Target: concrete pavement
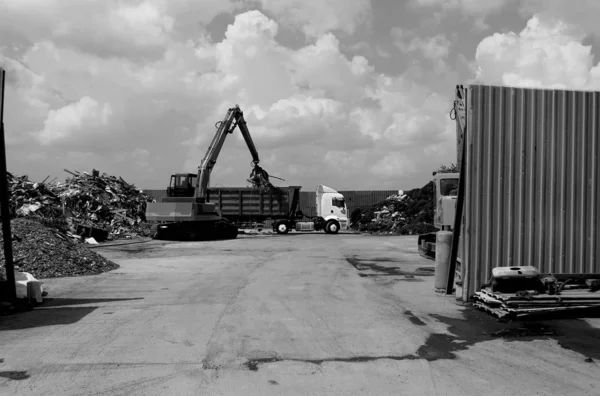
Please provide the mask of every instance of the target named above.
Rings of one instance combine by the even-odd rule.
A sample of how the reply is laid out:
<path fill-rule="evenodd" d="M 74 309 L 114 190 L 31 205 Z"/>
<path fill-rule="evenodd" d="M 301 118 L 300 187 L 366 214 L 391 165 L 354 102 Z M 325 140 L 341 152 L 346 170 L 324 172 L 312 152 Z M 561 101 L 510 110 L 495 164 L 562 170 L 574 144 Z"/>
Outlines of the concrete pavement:
<path fill-rule="evenodd" d="M 600 395 L 600 347 L 599 319 L 567 319 L 534 324 L 504 323 L 433 292 L 432 262 L 417 256 L 415 237 L 375 237 L 356 235 L 329 236 L 321 233 L 279 236 L 245 236 L 233 241 L 181 243 L 153 242 L 95 249 L 122 266 L 118 270 L 98 276 L 45 280 L 50 293 L 44 305 L 27 313 L 0 318 L 0 394 L 16 395 L 482 395 L 526 394 L 531 395 Z"/>

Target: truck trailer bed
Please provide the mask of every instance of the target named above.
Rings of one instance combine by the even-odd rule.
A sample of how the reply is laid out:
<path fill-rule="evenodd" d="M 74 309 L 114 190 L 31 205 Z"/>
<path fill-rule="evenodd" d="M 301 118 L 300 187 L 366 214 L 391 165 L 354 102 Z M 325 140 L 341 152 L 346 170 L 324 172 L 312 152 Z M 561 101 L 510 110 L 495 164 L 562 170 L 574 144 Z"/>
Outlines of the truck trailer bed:
<path fill-rule="evenodd" d="M 274 191 L 259 188 L 237 187 L 232 187 L 210 188 L 207 195 L 207 202 L 214 203 L 219 207 L 223 216 L 233 222 L 262 221 L 269 219 L 276 219 L 287 218 L 292 210 L 294 212 L 298 205 L 300 186 L 290 186 L 288 187 L 280 187 Z"/>

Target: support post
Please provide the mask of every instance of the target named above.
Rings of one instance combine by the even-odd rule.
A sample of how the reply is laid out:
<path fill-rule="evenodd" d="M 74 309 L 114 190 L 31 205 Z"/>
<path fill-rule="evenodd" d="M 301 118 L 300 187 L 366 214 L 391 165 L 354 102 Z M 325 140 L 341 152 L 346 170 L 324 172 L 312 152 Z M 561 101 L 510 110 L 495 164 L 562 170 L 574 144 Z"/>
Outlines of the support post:
<path fill-rule="evenodd" d="M 456 208 L 453 230 L 452 245 L 449 264 L 446 291 L 448 295 L 453 294 L 457 259 L 459 247 L 463 214 L 465 195 L 465 181 L 466 171 L 465 166 L 466 164 L 467 130 L 465 126 L 463 133 L 463 137 L 461 155 L 460 161 L 458 194 Z"/>
<path fill-rule="evenodd" d="M 6 275 L 7 280 L 6 285 L 7 289 L 6 294 L 8 301 L 12 303 L 16 302 L 16 290 L 15 273 L 13 257 L 12 240 L 9 207 L 9 196 L 7 174 L 6 152 L 3 113 L 4 109 L 5 79 L 5 71 L 0 68 L 0 212 L 2 225 Z"/>

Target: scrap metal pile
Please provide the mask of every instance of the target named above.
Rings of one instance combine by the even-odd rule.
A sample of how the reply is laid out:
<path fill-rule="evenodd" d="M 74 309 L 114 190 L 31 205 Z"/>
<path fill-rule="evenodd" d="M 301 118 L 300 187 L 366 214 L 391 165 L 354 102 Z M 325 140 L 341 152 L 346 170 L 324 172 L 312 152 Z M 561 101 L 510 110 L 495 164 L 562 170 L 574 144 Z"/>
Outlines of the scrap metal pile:
<path fill-rule="evenodd" d="M 355 209 L 351 214 L 351 228 L 361 231 L 405 235 L 410 235 L 421 234 L 437 230 L 433 227 L 433 183 L 429 183 L 422 188 L 411 190 L 405 193 L 401 190 L 395 195 L 389 196 L 386 200 L 367 209 Z"/>
<path fill-rule="evenodd" d="M 52 223 L 73 234 L 82 234 L 83 230 L 99 229 L 109 239 L 136 236 L 134 235 L 151 236 L 152 229 L 145 222 L 145 210 L 147 202 L 153 202 L 152 198 L 121 178 L 105 174 L 100 175 L 95 169 L 92 174 L 67 171 L 73 175 L 63 184 L 50 184 L 30 182 L 26 176 L 16 177 L 8 173 L 9 188 L 11 192 L 9 205 L 11 217 L 30 217 L 42 219 L 48 224 Z"/>
<path fill-rule="evenodd" d="M 250 177 L 246 180 L 255 188 L 260 188 L 268 191 L 277 192 L 281 190 L 275 186 L 270 182 L 269 178 L 269 174 L 262 168 L 258 164 L 254 164 Z"/>
<path fill-rule="evenodd" d="M 84 245 L 79 243 L 58 229 L 48 227 L 41 223 L 39 219 L 18 218 L 11 221 L 13 254 L 16 270 L 20 272 L 27 272 L 39 279 L 72 276 L 93 275 L 116 269 L 118 265 L 91 251 Z M 4 249 L 0 249 L 0 263 L 4 263 Z M 3 243 L 3 235 L 0 229 L 0 243 Z"/>
<path fill-rule="evenodd" d="M 588 279 L 580 277 L 576 279 L 568 279 L 563 282 L 551 275 L 531 277 L 527 285 L 517 278 L 508 278 L 504 280 L 504 284 L 500 285 L 494 280 L 484 287 L 473 296 L 474 306 L 495 316 L 508 319 L 528 317 L 534 315 L 556 312 L 576 311 L 600 308 L 600 279 Z"/>
<path fill-rule="evenodd" d="M 7 172 L 8 186 L 11 191 L 11 195 L 9 203 L 9 209 L 11 217 L 25 217 L 34 214 L 41 217 L 48 218 L 55 218 L 62 215 L 62 211 L 60 198 L 44 183 L 38 183 L 30 182 L 27 176 L 15 176 Z"/>

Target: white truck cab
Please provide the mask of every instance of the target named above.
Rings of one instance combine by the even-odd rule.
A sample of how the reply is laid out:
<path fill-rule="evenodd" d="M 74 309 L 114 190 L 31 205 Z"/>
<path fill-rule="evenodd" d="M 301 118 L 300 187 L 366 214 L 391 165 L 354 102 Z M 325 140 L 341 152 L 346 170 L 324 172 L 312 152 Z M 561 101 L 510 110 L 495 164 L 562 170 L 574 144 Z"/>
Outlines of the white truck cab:
<path fill-rule="evenodd" d="M 324 221 L 336 220 L 339 224 L 341 229 L 347 229 L 349 225 L 348 218 L 348 211 L 344 196 L 332 188 L 322 185 L 318 185 L 316 193 L 316 215 L 326 220 Z"/>
<path fill-rule="evenodd" d="M 336 234 L 342 229 L 348 229 L 349 225 L 348 218 L 348 211 L 344 196 L 331 188 L 323 185 L 318 185 L 316 191 L 316 214 L 312 217 L 311 221 L 301 221 L 297 218 L 280 219 L 274 223 L 273 228 L 278 234 L 287 234 L 291 228 L 297 231 L 325 231 L 326 234 Z"/>

